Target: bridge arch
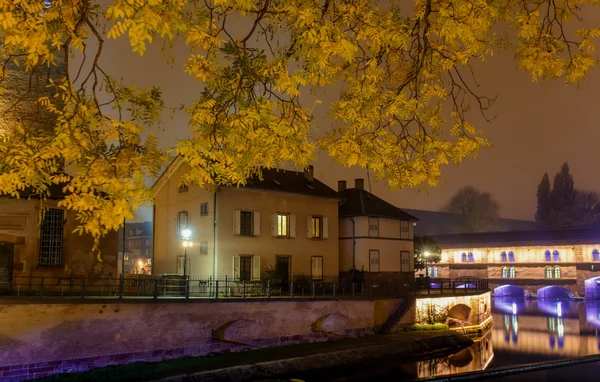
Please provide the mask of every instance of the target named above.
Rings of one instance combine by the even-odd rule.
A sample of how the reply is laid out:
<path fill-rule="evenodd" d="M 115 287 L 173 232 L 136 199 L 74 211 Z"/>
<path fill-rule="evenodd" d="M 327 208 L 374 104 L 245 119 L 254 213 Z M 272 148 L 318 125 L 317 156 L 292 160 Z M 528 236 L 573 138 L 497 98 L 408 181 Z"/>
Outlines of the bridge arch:
<path fill-rule="evenodd" d="M 590 278 L 584 281 L 585 293 L 585 297 L 586 299 L 595 300 L 600 300 L 600 276 L 596 277 Z"/>
<path fill-rule="evenodd" d="M 503 285 L 499 286 L 493 290 L 493 295 L 496 297 L 524 297 L 525 291 L 524 289 L 518 286 L 514 285 Z"/>
<path fill-rule="evenodd" d="M 538 289 L 537 294 L 538 299 L 552 299 L 569 298 L 569 293 L 572 293 L 569 289 L 559 286 L 547 286 Z"/>

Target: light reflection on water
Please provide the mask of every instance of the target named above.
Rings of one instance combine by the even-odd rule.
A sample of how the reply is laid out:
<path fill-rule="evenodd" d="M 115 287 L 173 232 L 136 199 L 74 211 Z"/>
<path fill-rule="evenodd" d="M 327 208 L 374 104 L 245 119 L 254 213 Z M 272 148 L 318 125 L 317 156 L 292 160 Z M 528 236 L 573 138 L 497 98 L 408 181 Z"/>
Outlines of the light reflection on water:
<path fill-rule="evenodd" d="M 562 358 L 569 358 L 600 353 L 600 301 L 592 300 L 585 302 L 572 301 L 568 299 L 549 299 L 527 300 L 520 298 L 503 297 L 492 299 L 494 327 L 471 347 L 449 357 L 417 362 L 417 377 L 437 376 L 482 370 L 497 367 L 530 363 Z"/>

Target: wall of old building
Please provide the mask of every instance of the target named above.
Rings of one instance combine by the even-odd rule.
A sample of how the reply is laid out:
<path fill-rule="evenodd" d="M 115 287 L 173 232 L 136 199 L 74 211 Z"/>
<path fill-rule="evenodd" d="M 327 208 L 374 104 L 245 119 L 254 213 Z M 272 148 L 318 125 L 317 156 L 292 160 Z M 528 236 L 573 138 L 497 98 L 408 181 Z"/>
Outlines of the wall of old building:
<path fill-rule="evenodd" d="M 109 233 L 101 242 L 100 248 L 102 261 L 92 252 L 93 244 L 93 238 L 88 234 L 81 235 L 72 233 L 77 226 L 75 214 L 69 211 L 65 214 L 66 220 L 63 231 L 62 265 L 55 267 L 45 267 L 39 266 L 40 224 L 42 204 L 40 200 L 13 199 L 3 196 L 0 200 L 0 241 L 14 243 L 13 266 L 13 283 L 24 284 L 31 282 L 28 277 L 86 277 L 90 278 L 111 277 L 117 277 L 117 262 L 118 234 L 114 232 Z M 44 202 L 45 207 L 57 208 L 58 200 L 49 200 Z"/>
<path fill-rule="evenodd" d="M 58 372 L 80 371 L 96 367 L 135 361 L 156 361 L 187 356 L 201 356 L 212 353 L 247 350 L 248 348 L 281 346 L 303 342 L 323 341 L 332 338 L 370 334 L 380 327 L 401 300 L 352 300 L 303 301 L 231 301 L 223 302 L 197 301 L 160 303 L 148 302 L 119 302 L 115 300 L 101 303 L 2 303 L 0 307 L 0 377 L 40 376 Z"/>
<path fill-rule="evenodd" d="M 291 260 L 291 274 L 298 276 L 311 276 L 311 256 L 319 256 L 323 257 L 323 276 L 327 278 L 338 277 L 340 268 L 339 259 L 338 221 L 338 201 L 333 199 L 320 198 L 280 192 L 274 192 L 246 189 L 221 189 L 217 195 L 218 203 L 217 254 L 217 275 L 233 275 L 233 256 L 246 255 L 260 256 L 261 271 L 264 272 L 269 266 L 274 267 L 276 263 L 276 256 L 289 256 Z M 234 235 L 233 230 L 234 210 L 256 211 L 260 213 L 260 236 L 251 237 Z M 296 237 L 279 238 L 272 235 L 272 216 L 277 212 L 294 214 L 296 222 Z M 328 218 L 328 237 L 321 239 L 307 238 L 307 216 L 318 215 Z"/>

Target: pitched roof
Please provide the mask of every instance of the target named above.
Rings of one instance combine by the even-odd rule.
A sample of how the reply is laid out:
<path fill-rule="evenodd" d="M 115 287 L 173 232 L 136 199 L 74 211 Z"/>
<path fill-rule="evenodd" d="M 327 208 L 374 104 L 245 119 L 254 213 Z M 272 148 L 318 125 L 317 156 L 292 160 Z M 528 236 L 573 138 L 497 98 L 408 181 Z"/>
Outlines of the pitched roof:
<path fill-rule="evenodd" d="M 265 190 L 298 194 L 335 199 L 340 199 L 336 191 L 315 178 L 311 182 L 306 178 L 303 172 L 292 171 L 277 169 L 262 169 L 262 180 L 255 176 L 247 180 L 247 184 L 239 188 L 244 188 Z"/>
<path fill-rule="evenodd" d="M 447 235 L 454 234 L 460 234 L 465 224 L 465 216 L 458 214 L 437 211 L 433 211 L 410 209 L 404 209 L 404 211 L 420 219 L 415 228 L 415 236 L 422 236 Z M 496 229 L 493 231 L 519 231 L 524 230 L 531 231 L 536 230 L 536 222 L 521 220 L 500 218 L 496 223 Z"/>
<path fill-rule="evenodd" d="M 363 189 L 349 188 L 337 193 L 344 199 L 340 204 L 339 211 L 339 217 L 345 217 L 364 216 L 388 218 L 408 220 L 417 221 L 417 218 L 378 197 Z"/>
<path fill-rule="evenodd" d="M 239 185 L 240 190 L 246 188 L 298 194 L 312 196 L 339 199 L 338 193 L 314 177 L 313 181 L 309 181 L 302 172 L 279 169 L 262 169 L 262 170 L 262 181 L 256 175 L 246 181 L 246 185 Z M 157 193 L 184 162 L 181 157 L 176 157 L 165 169 L 151 188 Z M 238 188 L 237 186 L 228 186 L 227 188 L 233 189 Z"/>
<path fill-rule="evenodd" d="M 548 244 L 563 245 L 588 244 L 600 244 L 600 228 L 573 228 L 569 229 L 540 230 L 528 231 L 512 231 L 443 235 L 433 236 L 442 249 L 458 248 L 481 247 L 522 246 L 530 245 L 534 246 Z"/>

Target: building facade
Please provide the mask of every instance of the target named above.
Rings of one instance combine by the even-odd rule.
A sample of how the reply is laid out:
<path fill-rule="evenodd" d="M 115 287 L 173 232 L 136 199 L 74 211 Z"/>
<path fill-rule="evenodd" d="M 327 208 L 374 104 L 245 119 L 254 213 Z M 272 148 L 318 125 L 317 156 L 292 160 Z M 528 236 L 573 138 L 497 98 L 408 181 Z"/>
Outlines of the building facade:
<path fill-rule="evenodd" d="M 72 284 L 72 279 L 87 277 L 92 284 L 97 279 L 117 276 L 117 232 L 111 232 L 100 242 L 101 260 L 92 252 L 93 238 L 86 234 L 80 235 L 72 233 L 78 224 L 74 213 L 58 207 L 59 197 L 55 195 L 42 203 L 39 199 L 28 199 L 26 195 L 19 199 L 7 197 L 0 197 L 0 294 L 16 293 L 31 284 L 39 285 L 43 276 L 49 292 L 53 288 Z"/>
<path fill-rule="evenodd" d="M 185 166 L 175 160 L 154 186 L 157 193 L 154 208 L 154 274 L 186 274 L 192 278 L 229 277 L 238 280 L 257 280 L 266 272 L 276 270 L 283 280 L 294 276 L 319 280 L 339 276 L 338 229 L 338 198 L 337 193 L 314 177 L 312 166 L 304 172 L 278 170 L 263 170 L 263 180 L 253 178 L 243 187 L 221 187 L 214 193 L 193 185 L 184 188 L 179 185 L 179 180 L 185 170 Z M 182 231 L 187 228 L 191 231 L 191 247 L 183 247 Z"/>
<path fill-rule="evenodd" d="M 432 278 L 487 278 L 496 296 L 507 296 L 533 294 L 539 297 L 565 297 L 574 293 L 590 298 L 600 298 L 600 230 L 595 228 L 583 228 L 542 231 L 518 231 L 436 236 L 436 239 L 442 250 L 441 262 L 429 266 Z"/>
<path fill-rule="evenodd" d="M 378 280 L 387 279 L 402 280 L 406 283 L 411 283 L 414 278 L 414 258 L 413 223 L 418 219 L 365 190 L 363 179 L 355 179 L 354 188 L 346 188 L 346 181 L 338 181 L 338 193 L 342 199 L 339 210 L 340 248 L 340 269 L 342 273 L 348 272 L 353 268 L 366 271 L 365 277 L 370 280 Z"/>
<path fill-rule="evenodd" d="M 124 261 L 120 261 L 118 265 L 119 275 L 124 264 L 125 270 L 124 274 L 152 274 L 153 245 L 152 230 L 152 222 L 148 221 L 146 222 L 138 222 L 126 223 L 124 227 L 119 232 L 119 256 L 124 256 Z M 125 249 L 123 252 L 123 245 Z"/>

